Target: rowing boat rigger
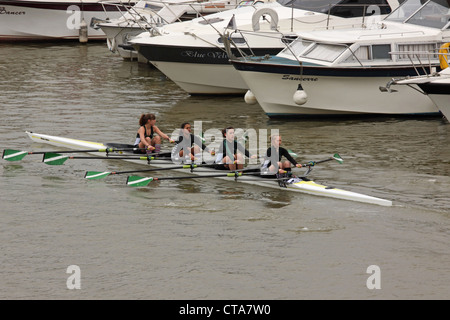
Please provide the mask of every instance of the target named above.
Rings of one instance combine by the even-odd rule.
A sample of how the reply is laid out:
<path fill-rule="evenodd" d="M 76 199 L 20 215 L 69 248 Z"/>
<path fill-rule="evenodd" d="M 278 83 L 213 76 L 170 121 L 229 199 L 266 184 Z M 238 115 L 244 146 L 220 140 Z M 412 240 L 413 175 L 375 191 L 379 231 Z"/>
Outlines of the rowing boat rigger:
<path fill-rule="evenodd" d="M 285 181 L 285 187 L 281 187 L 284 183 L 279 184 L 277 180 L 268 178 L 250 171 L 244 171 L 240 173 L 233 172 L 229 173 L 222 170 L 217 170 L 206 165 L 184 165 L 173 167 L 166 167 L 170 164 L 173 164 L 168 154 L 152 156 L 152 157 L 133 155 L 132 150 L 133 146 L 124 144 L 103 143 L 80 140 L 35 133 L 27 131 L 26 134 L 35 142 L 49 144 L 58 147 L 72 149 L 72 153 L 84 151 L 82 152 L 95 153 L 101 156 L 93 158 L 108 158 L 119 159 L 152 166 L 157 169 L 139 170 L 142 171 L 152 171 L 172 169 L 179 172 L 182 171 L 186 172 L 186 168 L 190 168 L 189 172 L 192 176 L 159 178 L 139 177 L 128 177 L 128 184 L 141 186 L 147 184 L 153 180 L 192 178 L 215 177 L 219 179 L 226 179 L 230 180 L 230 175 L 235 181 L 250 184 L 282 190 L 305 193 L 313 195 L 387 206 L 391 206 L 393 201 L 322 185 L 317 183 L 304 177 L 295 177 Z M 127 171 L 123 172 L 96 172 L 100 177 L 115 173 L 130 173 L 134 171 Z M 7 154 L 4 152 L 3 158 L 6 160 L 11 159 L 15 156 L 13 152 Z M 78 157 L 65 156 L 57 154 L 60 158 L 65 160 Z M 202 166 L 201 172 L 196 172 L 193 168 Z M 317 163 L 335 159 L 333 157 L 319 161 Z M 31 154 L 23 151 L 24 155 Z M 137 182 L 140 178 L 144 180 Z"/>

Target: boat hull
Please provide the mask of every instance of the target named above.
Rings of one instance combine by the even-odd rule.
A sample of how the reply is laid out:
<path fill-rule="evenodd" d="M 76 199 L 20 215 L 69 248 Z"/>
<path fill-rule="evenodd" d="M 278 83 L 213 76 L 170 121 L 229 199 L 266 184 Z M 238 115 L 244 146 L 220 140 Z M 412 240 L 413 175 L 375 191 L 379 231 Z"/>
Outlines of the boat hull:
<path fill-rule="evenodd" d="M 58 1 L 24 1 L 15 0 L 11 1 L 0 1 L 0 41 L 38 41 L 61 40 L 75 40 L 79 39 L 80 33 L 80 24 L 83 18 L 88 26 L 88 40 L 103 40 L 107 38 L 101 30 L 90 25 L 93 18 L 102 19 L 102 20 L 119 18 L 121 15 L 116 6 L 108 5 L 103 5 L 95 1 L 66 1 L 62 0 Z"/>
<path fill-rule="evenodd" d="M 248 89 L 247 85 L 230 64 L 204 64 L 192 63 L 164 62 L 160 61 L 156 62 L 150 61 L 154 66 L 160 70 L 170 79 L 182 89 L 192 95 L 243 95 Z M 182 68 L 183 72 L 178 71 Z"/>
<path fill-rule="evenodd" d="M 292 191 L 314 195 L 366 203 L 384 206 L 392 206 L 392 201 L 362 194 L 322 185 L 310 180 L 287 184 L 287 188 L 280 188 L 276 181 L 265 180 L 261 179 L 260 182 L 258 179 L 250 180 L 238 179 L 237 181 L 249 184 L 267 187 L 274 189 Z M 72 149 L 89 149 L 96 150 L 106 148 L 107 144 L 100 143 L 54 136 L 30 132 L 26 132 L 29 138 L 35 142 L 49 144 L 54 146 Z M 167 165 L 168 160 L 152 160 L 150 164 L 155 167 Z M 212 175 L 217 174 L 217 170 L 212 169 L 202 168 L 202 172 L 192 172 L 192 174 L 199 174 L 204 175 L 206 171 L 210 171 Z M 142 164 L 147 164 L 147 161 L 130 159 L 125 160 Z M 230 177 L 218 177 L 216 178 L 230 181 Z M 173 170 L 186 172 L 186 169 L 177 169 Z"/>
<path fill-rule="evenodd" d="M 402 87 L 395 93 L 387 94 L 380 91 L 379 87 L 383 86 L 393 77 L 415 72 L 413 68 L 408 67 L 397 69 L 393 68 L 353 68 L 341 69 L 337 68 L 303 67 L 303 76 L 300 76 L 301 71 L 298 66 L 281 66 L 233 60 L 233 64 L 256 97 L 260 106 L 269 117 L 283 117 L 287 116 L 304 117 L 337 116 L 344 115 L 436 115 L 440 112 L 435 105 L 425 96 L 419 92 L 409 87 Z M 294 94 L 297 90 L 300 82 L 307 96 L 307 102 L 301 105 L 294 102 Z"/>
<path fill-rule="evenodd" d="M 229 62 L 229 58 L 223 47 L 195 47 L 165 46 L 142 44 L 136 44 L 134 45 L 139 53 L 187 93 L 195 95 L 243 95 L 248 89 L 247 85 Z M 252 48 L 256 54 L 278 54 L 283 48 L 281 40 L 277 40 L 272 47 Z M 248 50 L 243 49 L 244 53 L 251 54 Z M 234 55 L 239 53 L 233 50 Z M 217 40 L 218 36 L 213 39 Z"/>
<path fill-rule="evenodd" d="M 429 83 L 419 84 L 419 86 L 424 92 L 428 94 L 429 98 L 434 102 L 444 116 L 450 121 L 450 79 L 446 78 L 448 79 L 442 80 L 436 80 Z"/>
<path fill-rule="evenodd" d="M 134 60 L 138 58 L 138 52 L 127 42 L 132 38 L 145 31 L 139 25 L 123 27 L 119 25 L 115 25 L 106 23 L 100 23 L 99 26 L 106 36 L 107 44 L 109 50 L 114 53 L 116 52 L 125 60 Z"/>

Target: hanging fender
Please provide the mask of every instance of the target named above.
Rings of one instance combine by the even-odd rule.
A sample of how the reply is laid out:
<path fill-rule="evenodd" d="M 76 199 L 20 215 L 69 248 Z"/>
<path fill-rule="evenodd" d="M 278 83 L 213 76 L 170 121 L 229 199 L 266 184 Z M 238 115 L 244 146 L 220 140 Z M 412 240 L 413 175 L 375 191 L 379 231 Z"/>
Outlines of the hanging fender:
<path fill-rule="evenodd" d="M 277 30 L 278 22 L 278 15 L 276 11 L 270 8 L 260 8 L 262 9 L 258 9 L 253 15 L 252 18 L 252 22 L 253 30 L 255 31 L 259 31 L 260 29 L 260 25 L 259 21 L 262 15 L 267 14 L 271 17 L 270 26 L 271 30 Z"/>

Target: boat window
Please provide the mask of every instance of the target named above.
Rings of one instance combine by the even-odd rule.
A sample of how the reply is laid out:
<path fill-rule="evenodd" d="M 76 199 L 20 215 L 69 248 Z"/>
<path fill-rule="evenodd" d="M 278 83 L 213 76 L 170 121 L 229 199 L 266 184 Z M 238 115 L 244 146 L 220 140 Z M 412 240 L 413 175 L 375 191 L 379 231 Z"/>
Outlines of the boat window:
<path fill-rule="evenodd" d="M 391 55 L 388 53 L 391 51 L 391 47 L 389 44 L 385 45 L 363 45 L 356 49 L 350 57 L 346 59 L 346 62 L 366 61 L 373 60 L 391 60 Z"/>
<path fill-rule="evenodd" d="M 386 0 L 366 0 L 362 1 L 350 0 L 277 0 L 278 3 L 286 7 L 323 13 L 346 18 L 353 17 L 369 16 L 374 14 L 367 8 L 372 5 L 380 7 L 380 14 L 387 14 L 391 12 L 391 8 Z M 405 0 L 399 0 L 400 4 Z"/>
<path fill-rule="evenodd" d="M 408 0 L 404 2 L 391 13 L 385 20 L 390 21 L 399 22 L 403 22 L 422 6 L 424 4 L 419 0 Z"/>
<path fill-rule="evenodd" d="M 327 44 L 316 44 L 304 53 L 301 57 L 315 59 L 323 61 L 332 62 L 338 58 L 346 49 L 346 46 L 341 45 Z"/>
<path fill-rule="evenodd" d="M 281 40 L 283 44 L 289 44 L 293 42 L 294 40 L 298 38 L 298 36 L 296 35 L 284 35 Z"/>
<path fill-rule="evenodd" d="M 391 55 L 388 53 L 391 51 L 391 47 L 388 43 L 388 45 L 373 45 L 372 48 L 372 58 L 373 60 L 380 59 L 387 60 L 391 60 Z"/>
<path fill-rule="evenodd" d="M 301 39 L 297 39 L 290 44 L 286 48 L 281 51 L 282 54 L 299 56 L 302 53 L 311 45 L 311 41 L 306 41 Z"/>
<path fill-rule="evenodd" d="M 414 59 L 418 57 L 421 59 L 438 59 L 437 55 L 429 55 L 426 53 L 437 53 L 439 49 L 440 45 L 439 43 L 423 43 L 419 44 L 402 44 L 398 45 L 398 52 L 406 52 L 403 54 L 398 54 L 398 60 L 407 60 Z M 422 54 L 419 53 L 422 52 Z"/>
<path fill-rule="evenodd" d="M 450 3 L 446 0 L 432 0 L 428 2 L 423 0 L 407 0 L 386 18 L 387 21 L 405 22 L 412 24 L 430 27 L 441 29 L 448 24 L 450 17 Z"/>
<path fill-rule="evenodd" d="M 307 0 L 277 0 L 277 2 L 283 6 L 291 8 L 300 9 L 317 12 L 322 12 L 327 13 L 330 7 L 335 5 L 338 3 L 342 2 L 342 0 L 313 0 L 315 1 Z"/>
<path fill-rule="evenodd" d="M 365 61 L 369 60 L 371 56 L 370 53 L 370 46 L 360 46 L 360 47 L 356 49 L 353 53 L 346 61 L 347 62 L 353 62 L 358 60 L 361 61 Z"/>
<path fill-rule="evenodd" d="M 407 23 L 441 29 L 445 27 L 449 21 L 450 17 L 450 3 L 446 0 L 433 0 L 429 2 L 410 18 L 407 21 Z"/>
<path fill-rule="evenodd" d="M 236 44 L 245 44 L 246 42 L 245 38 L 244 38 L 240 36 L 232 36 L 230 40 Z M 218 41 L 219 43 L 223 43 L 223 39 L 220 37 L 219 36 Z"/>

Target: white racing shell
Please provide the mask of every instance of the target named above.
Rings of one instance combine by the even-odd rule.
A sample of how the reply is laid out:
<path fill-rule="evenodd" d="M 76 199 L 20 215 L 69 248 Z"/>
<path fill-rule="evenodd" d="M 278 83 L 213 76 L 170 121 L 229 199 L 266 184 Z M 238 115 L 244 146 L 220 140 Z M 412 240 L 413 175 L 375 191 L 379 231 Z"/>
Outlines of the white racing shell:
<path fill-rule="evenodd" d="M 326 186 L 307 179 L 294 178 L 286 183 L 286 188 L 280 188 L 277 182 L 269 179 L 262 179 L 259 181 L 256 177 L 251 180 L 237 178 L 236 181 L 265 187 L 275 188 L 281 190 L 291 191 L 304 193 L 312 195 L 328 197 L 373 204 L 385 206 L 392 206 L 392 201 L 363 194 Z M 35 133 L 26 131 L 26 133 L 33 142 L 49 144 L 58 147 L 72 149 L 92 149 L 93 151 L 101 149 L 108 148 L 107 144 L 61 137 Z M 167 166 L 168 160 L 151 160 L 151 165 L 157 167 Z M 205 168 L 202 168 L 202 172 L 188 171 L 192 174 L 205 174 L 204 170 L 211 171 L 211 174 L 217 174 L 218 170 Z M 135 158 L 124 160 L 147 165 L 147 162 Z M 218 178 L 230 181 L 230 177 L 216 177 Z M 186 169 L 173 169 L 176 171 L 186 172 Z M 99 153 L 104 155 L 107 159 L 107 154 Z M 97 157 L 100 154 L 96 153 Z"/>

